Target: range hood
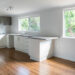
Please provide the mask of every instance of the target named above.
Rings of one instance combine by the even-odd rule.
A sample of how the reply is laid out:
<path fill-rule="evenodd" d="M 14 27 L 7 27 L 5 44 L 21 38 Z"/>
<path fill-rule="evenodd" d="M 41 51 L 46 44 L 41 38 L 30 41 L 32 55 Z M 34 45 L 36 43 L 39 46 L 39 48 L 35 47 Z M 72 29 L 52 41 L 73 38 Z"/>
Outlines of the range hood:
<path fill-rule="evenodd" d="M 0 17 L 0 24 L 5 25 L 11 25 L 11 17 L 1 16 Z"/>

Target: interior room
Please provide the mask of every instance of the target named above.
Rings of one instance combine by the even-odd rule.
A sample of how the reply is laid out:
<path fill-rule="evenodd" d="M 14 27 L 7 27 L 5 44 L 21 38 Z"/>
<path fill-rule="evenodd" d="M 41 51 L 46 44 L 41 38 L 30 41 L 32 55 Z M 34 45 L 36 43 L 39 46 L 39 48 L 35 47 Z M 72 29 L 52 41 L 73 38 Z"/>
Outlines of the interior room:
<path fill-rule="evenodd" d="M 0 75 L 75 75 L 75 0 L 0 0 Z"/>

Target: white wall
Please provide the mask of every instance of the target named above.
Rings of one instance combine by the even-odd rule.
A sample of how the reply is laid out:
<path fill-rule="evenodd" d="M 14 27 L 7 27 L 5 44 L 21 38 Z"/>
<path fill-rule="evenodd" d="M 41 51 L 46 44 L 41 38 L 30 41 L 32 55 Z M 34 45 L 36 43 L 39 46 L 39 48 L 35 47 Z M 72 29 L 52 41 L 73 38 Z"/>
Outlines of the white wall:
<path fill-rule="evenodd" d="M 39 15 L 40 15 L 41 23 L 40 25 L 41 29 L 41 33 L 42 33 L 46 35 L 53 36 L 57 36 L 61 37 L 62 36 L 63 24 L 63 9 L 61 8 L 53 8 L 55 9 L 45 10 L 47 11 L 38 12 L 38 16 Z M 75 45 L 74 47 L 75 43 L 75 39 L 69 39 L 65 38 L 67 39 L 63 38 L 65 39 L 61 38 L 55 41 L 54 56 L 62 58 L 73 61 L 75 61 Z M 13 24 L 11 28 L 12 30 L 12 32 L 14 32 L 18 33 L 18 26 L 17 17 L 13 17 Z M 34 14 L 30 14 L 32 15 L 37 14 L 37 13 L 32 13 Z"/>
<path fill-rule="evenodd" d="M 69 39 L 63 38 L 65 39 L 59 38 L 61 39 L 56 40 L 55 45 L 54 56 L 62 58 L 73 61 L 75 61 L 75 39 Z"/>
<path fill-rule="evenodd" d="M 11 29 L 11 33 L 18 33 L 18 17 L 12 17 L 12 22 Z"/>
<path fill-rule="evenodd" d="M 11 29 L 11 26 L 9 25 L 1 25 L 0 23 L 0 33 L 10 33 Z"/>
<path fill-rule="evenodd" d="M 44 33 L 50 35 L 50 36 L 60 36 L 61 35 L 61 26 L 60 23 L 61 23 L 61 19 L 60 19 L 61 17 L 60 15 L 61 15 L 61 11 L 58 11 L 59 9 L 57 10 L 57 9 L 54 9 L 53 10 L 52 9 L 48 11 L 46 11 L 41 14 L 41 29 L 42 29 L 42 33 Z M 58 13 L 59 13 L 59 14 Z M 57 14 L 58 14 L 58 15 Z"/>

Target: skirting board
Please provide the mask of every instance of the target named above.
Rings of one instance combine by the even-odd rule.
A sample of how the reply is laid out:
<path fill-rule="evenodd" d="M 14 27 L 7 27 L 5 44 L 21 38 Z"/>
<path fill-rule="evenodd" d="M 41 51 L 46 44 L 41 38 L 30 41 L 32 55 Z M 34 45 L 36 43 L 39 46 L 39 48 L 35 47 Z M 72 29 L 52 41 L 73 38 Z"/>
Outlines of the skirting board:
<path fill-rule="evenodd" d="M 40 59 L 38 58 L 30 57 L 30 59 L 35 61 L 39 62 L 43 61 L 47 59 L 46 57 Z"/>

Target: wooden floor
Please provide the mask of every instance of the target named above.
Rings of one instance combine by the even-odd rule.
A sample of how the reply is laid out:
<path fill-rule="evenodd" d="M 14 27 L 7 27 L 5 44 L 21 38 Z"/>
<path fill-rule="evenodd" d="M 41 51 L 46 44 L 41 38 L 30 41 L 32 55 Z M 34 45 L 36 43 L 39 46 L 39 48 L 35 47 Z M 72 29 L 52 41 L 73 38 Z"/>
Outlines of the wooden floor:
<path fill-rule="evenodd" d="M 4 48 L 6 49 L 0 49 L 0 75 L 75 75 L 75 62 L 73 62 L 57 58 L 52 58 L 42 62 L 36 62 L 29 59 L 30 57 L 26 54 L 19 52 L 15 51 L 15 55 L 14 53 L 14 49 L 8 49 Z"/>

